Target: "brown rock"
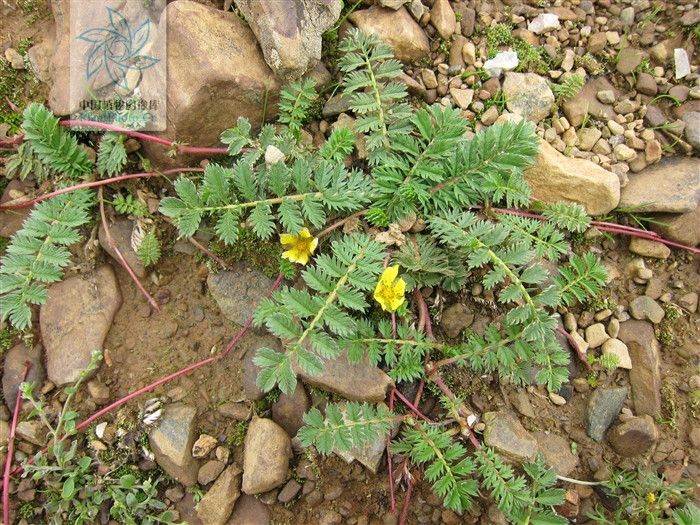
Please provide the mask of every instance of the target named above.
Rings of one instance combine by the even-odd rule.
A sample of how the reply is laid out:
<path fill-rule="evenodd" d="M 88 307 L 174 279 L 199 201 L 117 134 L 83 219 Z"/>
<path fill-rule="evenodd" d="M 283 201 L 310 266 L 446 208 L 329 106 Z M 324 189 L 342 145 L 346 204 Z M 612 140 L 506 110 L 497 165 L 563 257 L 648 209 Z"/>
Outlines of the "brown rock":
<path fill-rule="evenodd" d="M 428 39 L 421 27 L 417 24 L 403 6 L 395 11 L 391 9 L 373 6 L 368 9 L 353 12 L 349 17 L 350 21 L 360 29 L 368 33 L 376 34 L 381 40 L 391 46 L 397 59 L 409 63 L 417 62 L 428 57 L 430 50 Z"/>
<path fill-rule="evenodd" d="M 693 211 L 680 214 L 659 214 L 655 216 L 656 222 L 651 224 L 652 229 L 661 235 L 671 240 L 690 246 L 696 246 L 700 244 L 700 205 Z"/>
<path fill-rule="evenodd" d="M 632 368 L 630 372 L 630 381 L 632 388 L 632 397 L 636 413 L 641 415 L 646 414 L 653 417 L 660 414 L 661 406 L 660 346 L 655 336 L 653 325 L 647 321 L 629 320 L 620 324 L 619 338 L 627 345 L 632 363 Z"/>
<path fill-rule="evenodd" d="M 271 513 L 267 506 L 254 497 L 246 494 L 241 494 L 236 503 L 232 514 L 227 525 L 270 525 L 271 521 Z"/>
<path fill-rule="evenodd" d="M 383 401 L 386 397 L 387 391 L 393 384 L 392 379 L 377 367 L 372 365 L 365 359 L 355 364 L 351 364 L 347 359 L 346 353 L 342 353 L 339 357 L 324 361 L 323 371 L 318 375 L 308 375 L 295 364 L 294 368 L 295 372 L 306 384 L 335 393 L 349 400 L 371 402 L 375 403 Z"/>
<path fill-rule="evenodd" d="M 538 155 L 533 166 L 524 172 L 525 178 L 532 188 L 535 198 L 547 202 L 567 201 L 581 203 L 590 215 L 599 215 L 607 213 L 617 207 L 620 197 L 620 186 L 619 179 L 615 174 L 600 167 L 587 160 L 565 157 L 545 141 L 541 141 Z"/>
<path fill-rule="evenodd" d="M 90 364 L 92 352 L 102 350 L 102 345 L 117 311 L 121 305 L 122 299 L 117 280 L 111 266 L 103 265 L 90 274 L 71 277 L 49 287 L 47 301 L 40 309 L 40 320 L 41 334 L 46 354 L 48 378 L 56 385 L 76 382 L 80 373 Z"/>
<path fill-rule="evenodd" d="M 488 446 L 493 448 L 498 452 L 515 461 L 520 462 L 530 461 L 536 456 L 538 449 L 538 444 L 534 437 L 524 429 L 519 420 L 514 416 L 507 412 L 488 412 L 483 415 L 483 420 L 486 426 L 484 433 L 484 443 Z"/>
<path fill-rule="evenodd" d="M 120 217 L 110 224 L 109 229 L 110 234 L 117 248 L 137 276 L 142 279 L 147 276 L 147 271 L 137 254 L 132 247 L 131 239 L 134 223 L 130 220 L 124 217 Z M 119 262 L 119 259 L 115 251 L 109 242 L 103 225 L 100 225 L 98 237 L 101 246 L 115 261 Z"/>
<path fill-rule="evenodd" d="M 0 237 L 4 237 L 8 238 L 12 236 L 21 229 L 23 223 L 30 214 L 32 207 L 13 210 L 6 210 L 0 211 Z M 18 193 L 25 194 L 31 190 L 31 185 L 18 179 L 14 179 L 10 181 L 0 197 L 0 204 L 6 204 L 15 199 Z"/>
<path fill-rule="evenodd" d="M 272 405 L 272 419 L 285 430 L 290 437 L 294 437 L 303 425 L 303 416 L 310 407 L 310 400 L 302 383 L 298 382 L 296 388 L 292 394 L 288 394 L 282 393 L 276 402 Z"/>
<path fill-rule="evenodd" d="M 600 53 L 604 50 L 607 45 L 607 35 L 602 31 L 591 34 L 588 40 L 587 49 L 589 53 L 596 54 Z"/>
<path fill-rule="evenodd" d="M 236 263 L 228 270 L 215 273 L 210 273 L 207 279 L 207 286 L 223 315 L 228 319 L 238 325 L 244 325 L 253 314 L 259 303 L 266 295 L 272 284 L 272 280 L 260 272 L 249 267 L 242 263 Z"/>
<path fill-rule="evenodd" d="M 241 468 L 234 464 L 226 468 L 200 502 L 197 510 L 197 514 L 203 525 L 225 525 L 231 514 L 235 504 L 240 495 L 241 479 Z"/>
<path fill-rule="evenodd" d="M 653 419 L 648 414 L 641 417 L 635 417 L 624 422 L 612 428 L 608 434 L 608 437 L 612 446 L 618 454 L 627 457 L 632 457 L 643 454 L 648 451 L 659 438 L 659 433 Z"/>
<path fill-rule="evenodd" d="M 195 439 L 195 426 L 196 408 L 178 403 L 168 406 L 163 410 L 163 414 L 156 427 L 149 432 L 149 441 L 157 462 L 164 471 L 174 479 L 187 486 L 193 485 L 197 482 L 198 470 L 198 463 L 192 456 L 191 452 Z"/>
<path fill-rule="evenodd" d="M 198 469 L 197 481 L 199 485 L 205 486 L 217 479 L 226 466 L 223 462 L 215 460 L 210 460 L 205 463 Z"/>
<path fill-rule="evenodd" d="M 448 0 L 436 0 L 430 12 L 430 21 L 443 39 L 447 40 L 452 36 L 455 31 L 456 25 L 456 19 L 455 14 Z"/>
<path fill-rule="evenodd" d="M 564 438 L 558 435 L 544 432 L 536 432 L 532 434 L 537 441 L 539 448 L 547 464 L 554 468 L 558 475 L 567 476 L 575 469 L 579 462 L 578 457 L 571 452 L 571 448 L 569 442 Z"/>
<path fill-rule="evenodd" d="M 257 494 L 265 492 L 281 485 L 288 478 L 288 468 L 289 460 L 292 454 L 291 447 L 291 440 L 284 430 L 271 419 L 255 418 L 251 421 L 246 435 L 244 447 L 244 460 L 242 488 L 246 494 Z"/>
<path fill-rule="evenodd" d="M 616 67 L 618 72 L 625 75 L 631 73 L 640 65 L 642 60 L 644 57 L 644 53 L 640 50 L 627 47 L 620 50 L 617 57 L 617 63 Z"/>
<path fill-rule="evenodd" d="M 682 213 L 694 211 L 700 201 L 700 171 L 697 159 L 682 157 L 666 158 L 634 175 L 629 175 L 629 183 L 622 189 L 619 207 L 634 209 L 636 213 L 657 212 L 663 212 Z"/>
<path fill-rule="evenodd" d="M 31 348 L 26 347 L 22 342 L 9 349 L 4 358 L 4 366 L 2 376 L 3 397 L 10 412 L 14 411 L 19 386 L 22 382 L 24 373 L 25 363 L 28 361 L 31 365 L 27 376 L 25 382 L 35 385 L 36 388 L 41 387 L 46 376 L 45 370 L 42 358 L 42 349 L 41 345 L 35 345 Z"/>
<path fill-rule="evenodd" d="M 321 59 L 322 34 L 334 25 L 340 14 L 342 3 L 336 0 L 295 0 L 283 2 L 262 2 L 250 0 L 236 0 L 236 5 L 240 10 L 260 43 L 266 62 L 279 77 L 289 80 L 296 80 Z"/>
<path fill-rule="evenodd" d="M 440 327 L 444 330 L 446 335 L 450 338 L 456 338 L 466 328 L 472 325 L 474 318 L 474 314 L 468 307 L 461 303 L 456 303 L 444 309 L 440 322 Z"/>
<path fill-rule="evenodd" d="M 158 35 L 167 35 L 167 80 L 153 75 L 145 76 L 141 86 L 142 92 L 147 93 L 153 84 L 166 82 L 168 107 L 167 124 L 164 135 L 180 142 L 209 146 L 218 145 L 220 133 L 235 124 L 238 117 L 247 117 L 255 127 L 261 123 L 263 109 L 267 103 L 267 117 L 274 115 L 280 84 L 266 63 L 253 33 L 234 12 L 227 12 L 189 0 L 179 0 L 168 4 L 160 24 L 167 22 L 167 31 L 159 26 Z M 144 143 L 143 148 L 150 157 L 160 163 L 169 163 L 163 146 Z"/>
<path fill-rule="evenodd" d="M 575 127 L 580 126 L 586 117 L 595 118 L 606 121 L 614 118 L 615 114 L 612 105 L 600 102 L 596 96 L 599 91 L 611 91 L 615 94 L 615 98 L 619 98 L 619 93 L 605 77 L 600 77 L 588 81 L 584 86 L 577 96 L 567 100 L 562 104 L 562 108 L 570 124 Z"/>

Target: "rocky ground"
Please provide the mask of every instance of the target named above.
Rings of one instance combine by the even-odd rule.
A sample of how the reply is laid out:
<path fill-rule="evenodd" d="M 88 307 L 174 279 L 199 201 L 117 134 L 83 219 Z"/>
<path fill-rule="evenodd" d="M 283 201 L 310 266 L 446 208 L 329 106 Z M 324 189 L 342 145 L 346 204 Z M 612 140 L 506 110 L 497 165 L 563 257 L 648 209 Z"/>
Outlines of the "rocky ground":
<path fill-rule="evenodd" d="M 403 77 L 415 102 L 458 106 L 477 130 L 505 119 L 525 118 L 535 123 L 542 141 L 539 158 L 526 175 L 538 199 L 579 201 L 592 214 L 635 225 L 638 220 L 672 240 L 692 247 L 700 244 L 700 78 L 697 47 L 700 43 L 700 13 L 695 2 L 557 0 L 552 2 L 385 0 L 340 3 L 294 0 L 298 10 L 271 3 L 267 11 L 247 0 L 220 2 L 177 0 L 168 6 L 170 20 L 180 28 L 170 36 L 168 95 L 180 109 L 170 116 L 166 136 L 190 144 L 217 144 L 218 134 L 242 114 L 259 123 L 265 108 L 272 116 L 276 94 L 285 81 L 309 73 L 324 90 L 324 103 L 303 139 L 319 143 L 334 126 L 353 126 L 346 99 L 334 94 L 338 42 L 351 25 L 380 35 L 407 65 Z M 613 469 L 652 468 L 672 480 L 700 481 L 700 258 L 652 241 L 609 237 L 593 228 L 577 239 L 576 250 L 596 252 L 609 268 L 609 285 L 600 299 L 562 314 L 562 325 L 591 358 L 592 369 L 573 358 L 569 383 L 559 393 L 500 384 L 496 378 L 452 374 L 451 387 L 483 415 L 479 428 L 483 440 L 517 462 L 532 459 L 539 450 L 560 475 L 585 480 L 606 480 Z M 339 360 L 320 378 L 301 384 L 293 395 L 265 396 L 256 387 L 251 350 L 280 343 L 264 332 L 249 331 L 230 358 L 173 381 L 117 411 L 89 431 L 82 445 L 107 468 L 126 457 L 141 469 L 166 476 L 162 498 L 188 524 L 394 524 L 398 518 L 390 512 L 383 443 L 350 457 L 320 457 L 294 440 L 306 409 L 325 404 L 331 395 L 376 402 L 384 400 L 390 381 L 384 372 Z M 4 444 L 24 359 L 34 362 L 30 377 L 54 411 L 62 400 L 61 386 L 74 381 L 95 348 L 104 348 L 104 364 L 77 397 L 77 408 L 84 416 L 120 397 L 223 348 L 271 285 L 269 262 L 280 256 L 276 245 L 218 253 L 234 265 L 224 273 L 213 268 L 188 242 L 171 240 L 161 261 L 153 271 L 134 265 L 163 310 L 155 314 L 115 260 L 97 227 L 85 246 L 74 247 L 74 264 L 66 281 L 52 286 L 33 333 L 23 338 L 5 328 L 2 384 L 5 404 L 0 410 L 0 441 Z M 47 94 L 49 106 L 60 116 L 70 112 L 60 84 L 66 77 L 66 1 L 40 2 L 2 0 L 2 133 L 12 135 L 18 122 L 13 106 Z M 493 296 L 476 284 L 459 294 L 433 294 L 427 299 L 441 338 L 457 341 L 466 330 L 482 332 L 495 317 Z M 407 523 L 500 523 L 496 509 L 483 505 L 460 517 L 444 508 L 423 482 L 414 497 Z M 602 497 L 589 486 L 570 484 L 565 514 L 581 523 Z M 17 462 L 33 454 L 46 442 L 37 424 L 25 421 L 18 426 Z M 31 480 L 12 483 L 13 513 L 39 505 L 42 497 Z M 137 261 L 129 244 L 132 222 L 122 218 L 113 222 L 112 233 L 130 260 Z M 7 183 L 1 202 L 38 191 L 32 179 Z M 0 236 L 9 238 L 20 226 L 25 212 L 0 212 Z M 131 148 L 161 164 L 170 162 L 160 151 L 134 141 Z M 581 91 L 568 98 L 560 89 L 573 74 L 583 79 Z M 618 367 L 610 371 L 598 364 L 606 353 L 618 356 Z M 193 76 L 193 57 L 205 57 L 208 65 Z M 441 411 L 429 397 L 422 408 L 430 415 Z M 161 187 L 151 183 L 141 186 L 155 199 Z M 139 436 L 145 434 L 151 454 L 138 449 Z M 201 27 L 212 28 L 205 39 L 197 37 Z M 16 523 L 39 523 L 28 514 Z M 230 53 L 230 41 L 245 53 Z M 196 95 L 209 85 L 206 97 Z"/>

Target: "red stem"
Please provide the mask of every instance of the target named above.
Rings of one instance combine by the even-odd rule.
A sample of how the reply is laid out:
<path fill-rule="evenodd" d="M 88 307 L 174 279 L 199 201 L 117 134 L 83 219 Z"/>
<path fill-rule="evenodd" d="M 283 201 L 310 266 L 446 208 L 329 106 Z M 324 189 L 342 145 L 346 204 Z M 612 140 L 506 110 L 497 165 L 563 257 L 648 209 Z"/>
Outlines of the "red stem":
<path fill-rule="evenodd" d="M 388 471 L 388 477 L 390 496 L 390 510 L 393 514 L 395 511 L 395 486 L 393 472 L 393 465 L 392 456 L 390 448 L 391 440 L 391 432 L 386 438 L 387 461 Z M 395 389 L 392 389 L 389 398 L 389 409 L 393 411 L 395 398 Z"/>
<path fill-rule="evenodd" d="M 572 348 L 573 348 L 579 359 L 586 367 L 589 370 L 591 370 L 591 366 L 588 362 L 586 358 L 586 354 L 582 351 L 574 338 L 565 330 L 559 327 L 558 326 L 557 330 L 560 334 L 564 335 Z"/>
<path fill-rule="evenodd" d="M 398 390 L 395 388 L 391 389 L 399 399 L 417 416 L 429 423 L 433 422 L 426 416 L 412 403 Z"/>
<path fill-rule="evenodd" d="M 14 450 L 14 444 L 16 429 L 18 422 L 20 409 L 22 402 L 22 391 L 19 387 L 17 394 L 7 447 L 7 453 L 4 467 L 2 488 L 3 492 L 2 503 L 3 501 L 3 521 L 4 525 L 10 525 L 10 508 L 9 497 L 10 473 Z M 26 361 L 22 376 L 22 380 L 20 386 L 26 379 L 31 366 L 30 362 Z"/>
<path fill-rule="evenodd" d="M 160 172 L 145 172 L 121 175 L 116 177 L 83 183 L 59 189 L 32 199 L 18 203 L 0 205 L 0 210 L 5 210 L 26 208 L 49 198 L 81 189 L 98 187 L 126 180 L 159 176 L 166 176 L 186 172 L 203 172 L 204 168 L 174 168 Z"/>
<path fill-rule="evenodd" d="M 193 237 L 188 237 L 188 241 L 200 250 L 219 264 L 223 270 L 228 269 L 228 265 L 222 259 L 217 256 L 206 247 L 200 243 Z"/>
<path fill-rule="evenodd" d="M 90 127 L 109 131 L 122 133 L 133 137 L 171 147 L 175 147 L 179 153 L 188 154 L 201 154 L 205 155 L 212 154 L 227 154 L 229 149 L 221 147 L 203 147 L 180 145 L 168 139 L 157 137 L 152 135 L 111 124 L 94 121 L 84 120 L 67 120 L 60 121 L 60 125 L 68 127 Z"/>
<path fill-rule="evenodd" d="M 76 426 L 75 430 L 80 431 L 86 428 L 98 419 L 115 409 L 120 407 L 129 401 L 141 395 L 149 392 L 161 385 L 174 379 L 225 357 L 235 346 L 245 334 L 251 325 L 253 320 L 250 316 L 241 329 L 232 339 L 224 350 L 219 354 L 202 360 L 186 367 L 137 390 L 125 396 L 105 407 L 93 414 Z M 283 279 L 283 275 L 279 274 L 267 294 L 268 296 L 279 287 Z M 18 467 L 11 474 L 16 475 L 22 472 L 22 468 Z M 64 436 L 60 441 L 64 441 L 69 436 Z M 28 460 L 31 464 L 34 458 Z M 44 448 L 44 453 L 48 450 Z"/>
<path fill-rule="evenodd" d="M 98 193 L 100 212 L 103 227 L 105 231 L 105 235 L 110 246 L 115 253 L 121 265 L 126 271 L 137 287 L 145 297 L 155 311 L 160 312 L 160 307 L 153 297 L 147 292 L 118 248 L 110 232 L 109 227 L 104 208 L 103 189 L 104 188 L 100 187 Z"/>
<path fill-rule="evenodd" d="M 399 525 L 405 525 L 410 507 L 410 502 L 413 490 L 416 483 L 414 479 L 410 477 L 404 499 L 403 507 L 399 521 Z"/>
<path fill-rule="evenodd" d="M 664 238 L 657 233 L 625 225 L 600 221 L 591 221 L 591 225 L 595 226 L 600 230 L 621 235 L 637 237 L 662 243 L 666 245 L 685 250 L 695 254 L 700 254 L 700 248 L 690 247 Z M 496 212 L 532 218 L 540 220 L 546 220 L 546 217 L 540 214 L 511 209 L 495 208 L 491 209 Z M 473 208 L 483 208 L 478 205 Z"/>

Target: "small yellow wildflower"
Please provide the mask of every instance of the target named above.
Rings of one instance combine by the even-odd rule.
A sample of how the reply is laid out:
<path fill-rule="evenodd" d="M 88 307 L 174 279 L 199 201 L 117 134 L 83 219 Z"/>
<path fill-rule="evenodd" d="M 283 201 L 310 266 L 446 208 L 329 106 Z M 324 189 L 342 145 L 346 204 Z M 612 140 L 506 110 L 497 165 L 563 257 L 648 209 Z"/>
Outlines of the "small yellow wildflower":
<path fill-rule="evenodd" d="M 647 504 L 651 505 L 655 503 L 656 501 L 656 495 L 652 492 L 648 492 L 645 497 Z"/>
<path fill-rule="evenodd" d="M 303 228 L 297 236 L 289 233 L 285 233 L 280 236 L 280 241 L 282 245 L 290 248 L 283 252 L 282 257 L 292 262 L 304 265 L 308 262 L 310 257 L 314 252 L 318 244 L 318 239 L 312 236 L 308 228 Z"/>
<path fill-rule="evenodd" d="M 383 272 L 378 282 L 373 296 L 377 302 L 381 305 L 382 309 L 389 312 L 394 312 L 402 305 L 405 300 L 404 296 L 406 284 L 402 278 L 397 278 L 399 267 L 397 264 L 386 268 Z"/>

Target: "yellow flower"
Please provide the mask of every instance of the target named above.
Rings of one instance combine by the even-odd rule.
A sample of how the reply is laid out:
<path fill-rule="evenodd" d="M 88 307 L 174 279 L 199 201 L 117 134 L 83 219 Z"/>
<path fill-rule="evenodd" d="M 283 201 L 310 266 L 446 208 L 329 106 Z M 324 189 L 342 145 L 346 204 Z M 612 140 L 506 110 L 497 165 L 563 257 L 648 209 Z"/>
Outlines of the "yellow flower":
<path fill-rule="evenodd" d="M 656 495 L 652 492 L 648 492 L 645 497 L 647 504 L 651 505 L 655 503 L 656 501 Z"/>
<path fill-rule="evenodd" d="M 394 312 L 402 305 L 405 299 L 404 296 L 406 284 L 402 278 L 397 278 L 399 267 L 397 264 L 386 268 L 380 277 L 373 296 L 385 311 Z"/>
<path fill-rule="evenodd" d="M 318 239 L 313 237 L 307 228 L 303 228 L 297 236 L 289 233 L 285 233 L 280 236 L 280 241 L 282 245 L 290 248 L 283 252 L 282 257 L 287 259 L 292 262 L 298 263 L 303 265 L 307 264 L 310 257 L 314 252 L 318 243 Z"/>

